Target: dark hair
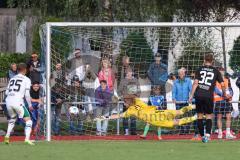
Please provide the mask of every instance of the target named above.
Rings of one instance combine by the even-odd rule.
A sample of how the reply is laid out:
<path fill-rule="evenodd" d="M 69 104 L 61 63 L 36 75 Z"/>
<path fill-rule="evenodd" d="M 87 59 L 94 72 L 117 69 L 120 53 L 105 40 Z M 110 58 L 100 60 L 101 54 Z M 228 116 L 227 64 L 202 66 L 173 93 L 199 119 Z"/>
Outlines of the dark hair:
<path fill-rule="evenodd" d="M 39 84 L 41 84 L 37 81 L 34 81 L 32 84 L 32 85 Z"/>
<path fill-rule="evenodd" d="M 77 82 L 75 81 L 80 81 L 79 77 L 76 75 L 74 75 L 72 79 L 73 83 L 74 81 Z"/>
<path fill-rule="evenodd" d="M 100 84 L 103 83 L 107 84 L 107 81 L 106 80 L 102 80 L 101 79 Z"/>
<path fill-rule="evenodd" d="M 168 79 L 173 79 L 174 76 L 177 76 L 173 73 L 171 73 L 168 75 Z"/>
<path fill-rule="evenodd" d="M 210 52 L 206 54 L 204 60 L 207 62 L 212 63 L 214 59 L 213 56 L 214 55 Z"/>
<path fill-rule="evenodd" d="M 19 63 L 17 67 L 17 70 L 20 72 L 27 68 L 27 65 L 24 63 Z"/>

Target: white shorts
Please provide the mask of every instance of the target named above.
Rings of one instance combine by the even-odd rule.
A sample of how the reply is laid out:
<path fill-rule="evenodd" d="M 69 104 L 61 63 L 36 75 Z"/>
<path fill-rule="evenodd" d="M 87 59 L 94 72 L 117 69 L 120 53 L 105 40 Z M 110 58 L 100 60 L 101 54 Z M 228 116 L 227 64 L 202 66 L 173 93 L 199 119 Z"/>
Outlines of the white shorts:
<path fill-rule="evenodd" d="M 19 119 L 20 118 L 30 117 L 30 113 L 29 112 L 25 106 L 23 102 L 18 102 L 14 101 L 6 100 L 6 106 L 8 111 L 8 115 L 13 119 L 17 118 L 17 115 Z"/>

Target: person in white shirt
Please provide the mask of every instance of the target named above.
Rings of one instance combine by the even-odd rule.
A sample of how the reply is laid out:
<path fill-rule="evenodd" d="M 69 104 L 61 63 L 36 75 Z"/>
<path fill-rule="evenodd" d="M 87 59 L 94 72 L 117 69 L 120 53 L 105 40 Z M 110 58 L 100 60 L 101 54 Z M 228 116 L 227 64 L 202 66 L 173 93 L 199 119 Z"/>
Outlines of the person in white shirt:
<path fill-rule="evenodd" d="M 27 71 L 27 65 L 21 62 L 18 66 L 18 74 L 12 78 L 11 78 L 7 87 L 6 94 L 6 105 L 10 118 L 8 122 L 8 127 L 6 135 L 4 139 L 5 144 L 9 144 L 10 134 L 14 128 L 17 117 L 24 120 L 26 124 L 25 127 L 25 143 L 30 145 L 34 145 L 34 143 L 30 140 L 30 136 L 32 128 L 32 121 L 30 117 L 30 114 L 27 108 L 25 107 L 24 102 L 24 97 L 27 102 L 30 109 L 32 108 L 31 102 L 30 91 L 31 84 L 31 80 L 27 77 L 25 75 Z"/>
<path fill-rule="evenodd" d="M 165 85 L 166 97 L 166 101 L 170 103 L 168 103 L 167 104 L 167 109 L 172 110 L 176 110 L 176 108 L 175 103 L 171 103 L 173 101 L 172 96 L 172 94 L 173 84 L 176 79 L 176 76 L 172 73 L 170 73 L 168 77 L 168 79 Z"/>

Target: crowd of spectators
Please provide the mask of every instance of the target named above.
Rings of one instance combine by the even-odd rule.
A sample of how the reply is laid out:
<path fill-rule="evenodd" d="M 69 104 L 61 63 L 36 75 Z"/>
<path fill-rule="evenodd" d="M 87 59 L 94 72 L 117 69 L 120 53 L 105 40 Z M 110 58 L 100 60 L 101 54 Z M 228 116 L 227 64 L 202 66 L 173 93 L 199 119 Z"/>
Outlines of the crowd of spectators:
<path fill-rule="evenodd" d="M 66 63 L 59 61 L 55 63 L 55 67 L 52 72 L 50 83 L 52 88 L 51 91 L 52 126 L 53 134 L 57 135 L 61 134 L 61 116 L 64 105 L 67 109 L 65 110 L 69 123 L 69 134 L 84 134 L 84 121 L 99 116 L 109 116 L 115 109 L 113 103 L 113 96 L 119 100 L 125 100 L 122 106 L 124 112 L 128 103 L 126 97 L 133 95 L 140 98 L 141 90 L 141 86 L 137 75 L 134 71 L 134 66 L 129 56 L 123 56 L 121 61 L 120 74 L 118 75 L 114 68 L 113 64 L 108 56 L 102 58 L 99 67 L 99 71 L 95 73 L 92 66 L 88 63 L 84 63 L 82 58 L 80 49 L 75 49 L 72 55 L 68 58 Z M 148 105 L 155 106 L 160 110 L 168 109 L 177 110 L 188 105 L 189 94 L 190 94 L 194 77 L 194 72 L 188 78 L 186 69 L 182 67 L 178 71 L 176 76 L 174 73 L 168 73 L 168 69 L 167 64 L 162 63 L 160 54 L 156 52 L 154 62 L 149 67 L 147 74 L 151 84 L 151 93 L 148 98 Z M 36 53 L 33 53 L 27 63 L 29 72 L 28 75 L 32 82 L 31 94 L 32 100 L 32 108 L 29 108 L 33 122 L 33 127 L 35 135 L 40 129 L 40 122 L 39 118 L 44 108 L 44 89 L 42 85 L 43 81 L 42 74 L 44 71 L 41 63 Z M 137 126 L 135 117 L 123 118 L 123 129 L 124 135 L 137 135 Z M 108 120 L 101 121 L 97 119 L 96 126 L 96 134 L 100 136 L 107 135 L 108 127 Z M 7 75 L 9 79 L 17 74 L 17 66 L 13 62 Z M 218 112 L 217 116 L 219 132 L 221 133 L 222 117 L 222 112 Z M 189 133 L 190 126 L 187 125 L 179 128 L 181 134 L 185 134 Z M 146 137 L 146 136 L 151 125 L 146 124 L 143 135 L 140 137 Z M 229 126 L 231 119 L 231 115 L 227 113 L 227 126 Z M 161 128 L 158 128 L 158 138 L 161 139 Z M 219 91 L 216 88 L 216 96 L 221 96 Z M 78 110 L 75 112 L 71 112 L 74 110 Z"/>

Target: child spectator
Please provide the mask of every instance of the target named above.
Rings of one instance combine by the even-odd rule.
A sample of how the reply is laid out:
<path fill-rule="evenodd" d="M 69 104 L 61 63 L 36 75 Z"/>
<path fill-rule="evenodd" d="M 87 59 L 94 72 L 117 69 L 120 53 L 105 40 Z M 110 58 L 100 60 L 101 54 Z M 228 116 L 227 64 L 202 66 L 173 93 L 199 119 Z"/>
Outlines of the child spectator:
<path fill-rule="evenodd" d="M 107 85 L 107 81 L 105 80 L 101 80 L 100 82 L 100 86 L 96 89 L 95 94 L 95 98 L 97 103 L 98 101 L 97 107 L 95 111 L 96 113 L 95 112 L 96 117 L 105 116 L 109 116 L 110 112 L 110 108 L 112 97 L 112 93 L 108 86 Z M 108 120 L 104 120 L 102 125 L 102 121 L 101 120 L 97 120 L 96 124 L 97 126 L 97 135 L 100 136 L 105 136 L 107 133 L 108 124 Z"/>
<path fill-rule="evenodd" d="M 226 93 L 229 98 L 231 98 L 226 100 L 223 96 L 223 92 L 221 88 L 221 86 L 217 81 L 215 88 L 214 93 L 215 111 L 217 115 L 218 136 L 219 140 L 223 138 L 222 124 L 222 121 L 223 115 L 226 115 L 226 139 L 234 139 L 237 137 L 233 135 L 232 134 L 230 129 L 231 125 L 231 118 L 232 104 L 228 101 L 230 100 L 233 95 L 233 90 L 232 92 L 231 84 L 229 78 L 228 78 L 224 76 L 225 74 L 224 68 L 220 67 L 219 70 L 224 80 L 224 82 L 226 89 Z"/>
<path fill-rule="evenodd" d="M 149 98 L 149 105 L 154 106 L 155 106 L 159 109 L 157 110 L 162 110 L 166 109 L 165 105 L 166 103 L 165 98 L 162 94 L 161 96 L 161 87 L 159 86 L 154 86 L 153 89 L 153 93 Z M 149 130 L 150 126 L 151 125 L 147 123 L 144 129 L 144 131 L 143 135 L 139 136 L 144 139 L 145 139 Z M 157 129 L 158 140 L 162 140 L 161 133 L 161 129 L 159 126 Z"/>
<path fill-rule="evenodd" d="M 43 89 L 40 85 L 39 82 L 33 82 L 31 87 L 30 92 L 32 106 L 33 107 L 29 108 L 31 114 L 31 118 L 33 123 L 32 126 L 34 135 L 35 134 L 38 132 L 40 122 L 39 117 L 40 117 L 39 112 L 40 114 L 39 109 L 42 107 L 43 103 Z"/>

